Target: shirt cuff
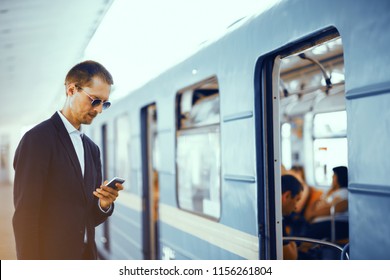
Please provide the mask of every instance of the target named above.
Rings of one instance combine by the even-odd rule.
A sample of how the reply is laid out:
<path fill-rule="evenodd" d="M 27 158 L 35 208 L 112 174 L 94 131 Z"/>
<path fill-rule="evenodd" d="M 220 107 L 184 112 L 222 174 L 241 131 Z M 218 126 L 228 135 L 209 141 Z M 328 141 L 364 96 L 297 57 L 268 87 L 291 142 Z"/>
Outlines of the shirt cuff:
<path fill-rule="evenodd" d="M 99 198 L 98 203 L 99 209 L 104 213 L 108 213 L 111 209 L 112 206 L 110 204 L 110 207 L 106 210 L 102 209 L 100 205 L 100 200 Z"/>

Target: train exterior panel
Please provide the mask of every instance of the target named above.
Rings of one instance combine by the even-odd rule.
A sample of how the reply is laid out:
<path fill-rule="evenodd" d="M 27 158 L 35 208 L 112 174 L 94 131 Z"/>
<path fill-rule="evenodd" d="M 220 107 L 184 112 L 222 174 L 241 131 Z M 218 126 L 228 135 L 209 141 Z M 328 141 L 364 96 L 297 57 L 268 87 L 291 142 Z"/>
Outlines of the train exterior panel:
<path fill-rule="evenodd" d="M 275 136 L 279 122 L 272 98 L 278 74 L 275 62 L 278 56 L 284 58 L 333 37 L 341 37 L 343 47 L 348 145 L 349 191 L 349 247 L 351 259 L 390 259 L 390 217 L 390 188 L 388 171 L 390 167 L 387 144 L 390 137 L 389 115 L 390 95 L 390 56 L 388 50 L 390 43 L 390 1 L 314 1 L 310 0 L 294 1 L 281 1 L 268 10 L 240 21 L 228 29 L 225 35 L 203 46 L 199 51 L 117 102 L 99 117 L 87 132 L 101 145 L 105 179 L 117 176 L 126 178 L 125 188 L 116 202 L 115 214 L 97 230 L 97 244 L 103 259 L 280 259 L 282 245 L 280 193 L 280 148 Z M 178 164 L 181 141 L 191 141 L 194 131 L 209 135 L 207 142 L 217 146 L 220 163 L 215 174 L 204 174 L 207 178 L 191 178 L 194 182 L 198 180 L 212 180 L 216 187 L 212 198 L 187 201 L 182 188 L 178 184 L 182 170 L 194 162 L 189 161 L 183 166 Z M 180 128 L 178 110 L 185 110 L 184 99 L 187 91 L 201 92 L 207 97 L 210 92 L 218 92 L 219 120 L 211 125 Z M 158 182 L 158 190 L 153 190 L 154 179 Z M 153 202 L 157 193 L 157 207 Z"/>

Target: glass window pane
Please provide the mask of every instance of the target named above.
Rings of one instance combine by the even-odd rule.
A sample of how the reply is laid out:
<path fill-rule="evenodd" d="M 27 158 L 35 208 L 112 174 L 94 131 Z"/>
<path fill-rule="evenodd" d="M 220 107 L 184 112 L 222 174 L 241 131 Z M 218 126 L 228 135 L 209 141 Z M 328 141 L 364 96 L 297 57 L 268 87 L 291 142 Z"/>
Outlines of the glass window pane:
<path fill-rule="evenodd" d="M 220 217 L 221 199 L 221 182 L 220 167 L 221 163 L 220 154 L 220 106 L 218 82 L 216 76 L 195 85 L 185 88 L 178 92 L 176 98 L 177 117 L 176 154 L 177 195 L 180 208 L 209 217 L 218 219 Z"/>
<path fill-rule="evenodd" d="M 207 129 L 194 130 L 179 135 L 177 139 L 177 163 L 178 185 L 178 192 L 179 206 L 184 209 L 216 218 L 220 217 L 220 135 L 218 127 L 214 126 Z"/>
<path fill-rule="evenodd" d="M 282 163 L 286 169 L 290 169 L 292 165 L 292 159 L 291 154 L 292 156 L 291 139 L 291 124 L 289 123 L 283 123 L 281 127 L 281 137 L 282 135 L 281 143 Z"/>
<path fill-rule="evenodd" d="M 322 186 L 327 188 L 331 186 L 333 173 L 332 169 L 337 166 L 348 166 L 347 138 L 335 138 L 331 139 L 318 139 L 314 140 L 314 163 L 315 181 L 318 186 Z"/>
<path fill-rule="evenodd" d="M 193 106 L 191 110 L 187 119 L 183 120 L 184 127 L 197 127 L 211 124 L 215 124 L 219 123 L 220 116 L 219 107 L 219 95 L 215 94 L 208 97 L 203 97 L 197 100 L 197 101 Z"/>
<path fill-rule="evenodd" d="M 335 112 L 316 114 L 314 118 L 314 122 L 313 133 L 315 138 L 333 137 L 342 136 L 346 136 L 347 132 L 347 118 L 346 111 L 339 111 Z"/>

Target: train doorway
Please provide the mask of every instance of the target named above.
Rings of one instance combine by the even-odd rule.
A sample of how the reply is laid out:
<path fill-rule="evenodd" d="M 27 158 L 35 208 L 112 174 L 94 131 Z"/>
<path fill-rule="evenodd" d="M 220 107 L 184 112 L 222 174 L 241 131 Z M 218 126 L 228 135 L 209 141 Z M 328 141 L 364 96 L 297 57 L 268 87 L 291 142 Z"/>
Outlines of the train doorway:
<path fill-rule="evenodd" d="M 349 239 L 347 202 L 348 198 L 348 182 L 339 188 L 344 190 L 336 193 L 341 197 L 330 196 L 334 191 L 334 180 L 335 168 L 341 167 L 347 171 L 348 159 L 347 130 L 347 119 L 345 95 L 344 63 L 342 41 L 337 31 L 331 28 L 279 51 L 270 55 L 261 61 L 259 76 L 259 89 L 265 93 L 258 98 L 261 129 L 259 129 L 262 154 L 259 165 L 265 167 L 259 173 L 263 172 L 263 188 L 259 183 L 259 196 L 262 200 L 259 204 L 259 211 L 267 214 L 259 220 L 260 236 L 260 257 L 272 259 L 286 259 L 285 245 L 294 242 L 299 246 L 302 242 L 295 242 L 301 238 L 323 240 L 330 244 L 321 244 L 319 250 L 310 250 L 315 246 L 309 245 L 298 249 L 298 258 L 323 259 L 340 257 L 341 251 L 336 251 L 347 243 Z M 303 186 L 302 198 L 298 201 L 294 214 L 285 214 L 282 201 L 282 175 L 292 175 L 300 181 Z M 329 209 L 322 211 L 318 205 L 324 205 L 328 203 Z M 339 199 L 347 201 L 343 206 L 339 203 Z M 347 172 L 343 172 L 347 178 Z M 296 237 L 296 241 L 290 241 Z"/>
<path fill-rule="evenodd" d="M 143 253 L 144 259 L 151 260 L 159 258 L 158 210 L 159 200 L 159 185 L 157 165 L 157 142 L 158 138 L 157 125 L 157 108 L 155 104 L 144 107 L 141 111 L 141 137 L 142 159 L 142 168 L 143 172 L 142 182 L 142 225 L 143 223 L 142 235 Z"/>

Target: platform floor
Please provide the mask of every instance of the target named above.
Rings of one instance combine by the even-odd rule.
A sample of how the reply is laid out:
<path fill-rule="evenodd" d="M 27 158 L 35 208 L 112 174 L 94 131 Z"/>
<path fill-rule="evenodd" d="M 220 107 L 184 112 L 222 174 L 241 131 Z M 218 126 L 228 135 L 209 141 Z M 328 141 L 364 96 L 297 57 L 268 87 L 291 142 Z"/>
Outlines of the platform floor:
<path fill-rule="evenodd" d="M 0 203 L 1 207 L 0 216 L 0 260 L 16 260 L 16 255 L 15 244 L 12 226 L 12 216 L 14 211 L 13 200 L 13 189 L 10 184 L 6 184 L 0 183 Z"/>

